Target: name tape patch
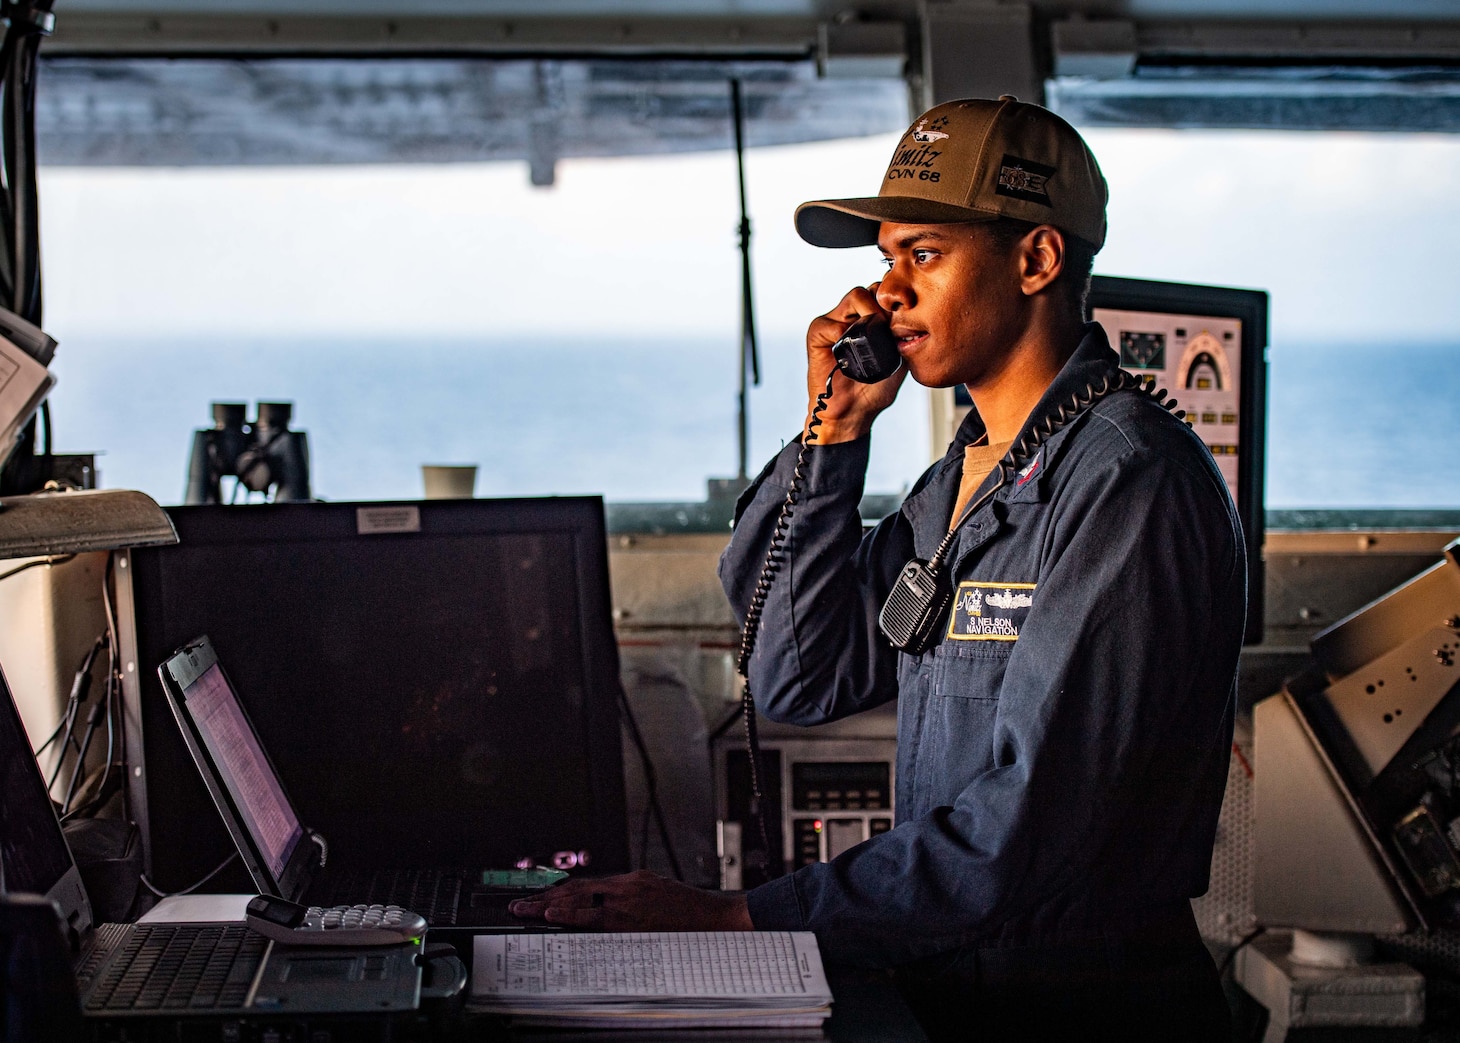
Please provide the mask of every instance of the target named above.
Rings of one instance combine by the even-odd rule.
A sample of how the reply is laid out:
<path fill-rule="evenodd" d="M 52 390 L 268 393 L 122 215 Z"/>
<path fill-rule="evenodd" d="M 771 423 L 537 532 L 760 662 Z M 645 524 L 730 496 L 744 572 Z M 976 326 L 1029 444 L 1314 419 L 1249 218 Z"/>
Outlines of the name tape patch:
<path fill-rule="evenodd" d="M 959 584 L 953 601 L 947 637 L 954 640 L 1000 641 L 1011 642 L 1017 641 L 1033 602 L 1036 585 L 1031 583 L 999 583 L 964 581 Z"/>
<path fill-rule="evenodd" d="M 997 194 L 1029 201 L 1049 207 L 1053 205 L 1048 193 L 1048 181 L 1056 172 L 1056 168 L 1006 154 L 1003 158 L 995 190 Z"/>

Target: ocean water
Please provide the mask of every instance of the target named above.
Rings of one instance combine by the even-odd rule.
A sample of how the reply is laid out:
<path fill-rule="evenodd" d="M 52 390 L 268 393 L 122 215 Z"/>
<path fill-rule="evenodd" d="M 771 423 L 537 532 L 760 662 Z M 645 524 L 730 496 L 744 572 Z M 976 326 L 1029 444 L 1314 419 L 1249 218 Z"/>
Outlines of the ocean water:
<path fill-rule="evenodd" d="M 731 477 L 738 470 L 736 340 L 466 340 L 365 338 L 330 340 L 211 338 L 147 341 L 71 337 L 57 355 L 58 386 L 51 396 L 58 451 L 104 451 L 98 465 L 103 486 L 140 488 L 166 504 L 182 500 L 193 430 L 211 425 L 210 401 L 293 401 L 295 428 L 308 432 L 314 495 L 333 500 L 418 498 L 423 494 L 420 466 L 426 463 L 478 464 L 478 496 L 597 493 L 616 501 L 701 501 L 708 477 Z M 751 475 L 800 429 L 805 406 L 804 347 L 788 338 L 764 338 L 762 385 L 751 392 Z M 923 468 L 929 439 L 926 396 L 906 395 L 876 435 L 869 489 L 896 492 Z"/>
<path fill-rule="evenodd" d="M 1377 340 L 1347 343 L 1277 343 L 1270 349 L 1266 505 L 1270 508 L 1460 508 L 1460 473 L 1455 452 L 1460 443 L 1460 343 L 1394 343 Z"/>
<path fill-rule="evenodd" d="M 98 451 L 102 485 L 143 489 L 165 504 L 181 501 L 192 432 L 211 423 L 210 401 L 294 401 L 295 427 L 309 432 L 315 495 L 334 500 L 419 498 L 422 463 L 476 463 L 479 495 L 601 494 L 613 501 L 703 500 L 706 478 L 736 473 L 736 345 L 733 337 L 674 340 L 469 340 L 369 338 L 293 339 L 212 336 L 151 341 L 75 336 L 62 344 L 52 401 L 57 451 Z M 1266 500 L 1268 508 L 1460 508 L 1460 478 L 1453 448 L 1460 443 L 1460 344 L 1278 343 L 1270 351 Z M 803 350 L 797 337 L 770 335 L 762 343 L 764 385 L 751 391 L 751 474 L 799 429 L 804 405 Z M 901 492 L 915 479 L 930 457 L 926 398 L 909 382 L 894 409 L 879 420 L 867 486 L 870 492 Z"/>

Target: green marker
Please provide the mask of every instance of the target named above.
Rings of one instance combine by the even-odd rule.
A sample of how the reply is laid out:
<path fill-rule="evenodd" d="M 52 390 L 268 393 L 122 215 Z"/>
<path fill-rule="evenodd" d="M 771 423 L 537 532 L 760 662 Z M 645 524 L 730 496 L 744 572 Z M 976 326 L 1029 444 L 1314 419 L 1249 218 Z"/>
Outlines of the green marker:
<path fill-rule="evenodd" d="M 504 891 L 540 891 L 557 884 L 568 877 L 568 873 L 561 870 L 539 867 L 530 869 L 484 870 L 482 876 L 482 883 L 487 888 Z"/>

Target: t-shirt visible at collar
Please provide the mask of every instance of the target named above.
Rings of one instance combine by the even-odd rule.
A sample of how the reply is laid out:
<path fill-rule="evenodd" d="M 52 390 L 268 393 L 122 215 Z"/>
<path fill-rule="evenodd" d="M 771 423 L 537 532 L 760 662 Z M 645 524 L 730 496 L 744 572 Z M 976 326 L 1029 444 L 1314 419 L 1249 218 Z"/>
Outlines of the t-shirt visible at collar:
<path fill-rule="evenodd" d="M 949 530 L 953 528 L 978 489 L 1013 444 L 1012 440 L 996 444 L 970 444 L 965 447 L 963 468 L 959 489 L 949 522 Z"/>

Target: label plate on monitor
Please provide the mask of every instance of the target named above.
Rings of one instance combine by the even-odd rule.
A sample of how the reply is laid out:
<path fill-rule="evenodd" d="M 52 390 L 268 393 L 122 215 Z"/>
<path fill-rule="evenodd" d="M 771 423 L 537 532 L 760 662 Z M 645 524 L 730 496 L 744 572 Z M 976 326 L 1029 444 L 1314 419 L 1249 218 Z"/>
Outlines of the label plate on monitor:
<path fill-rule="evenodd" d="M 397 533 L 416 533 L 421 531 L 419 506 L 411 505 L 363 507 L 357 509 L 357 534 L 362 535 Z"/>

